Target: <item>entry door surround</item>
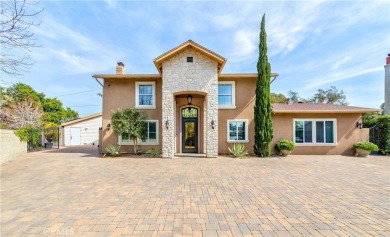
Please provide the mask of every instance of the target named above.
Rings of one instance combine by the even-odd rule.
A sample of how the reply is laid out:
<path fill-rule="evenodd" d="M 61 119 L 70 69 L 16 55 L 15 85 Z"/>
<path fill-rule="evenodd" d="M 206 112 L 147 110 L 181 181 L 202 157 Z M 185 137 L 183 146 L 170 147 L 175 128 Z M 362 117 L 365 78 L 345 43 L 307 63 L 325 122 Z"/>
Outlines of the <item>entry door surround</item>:
<path fill-rule="evenodd" d="M 213 130 L 211 126 L 211 121 L 218 121 L 218 62 L 197 51 L 192 49 L 186 49 L 162 62 L 162 119 L 166 125 L 162 130 L 162 156 L 166 158 L 173 158 L 176 152 L 175 139 L 182 136 L 177 136 L 178 131 L 174 128 L 179 121 L 175 118 L 176 114 L 175 110 L 178 109 L 176 104 L 175 97 L 179 95 L 197 94 L 203 96 L 204 100 L 201 113 L 202 119 L 202 123 L 203 139 L 202 143 L 203 147 L 201 152 L 206 154 L 207 157 L 217 157 L 218 153 L 218 124 L 215 125 Z M 194 61 L 191 63 L 186 62 L 187 57 L 193 57 Z"/>

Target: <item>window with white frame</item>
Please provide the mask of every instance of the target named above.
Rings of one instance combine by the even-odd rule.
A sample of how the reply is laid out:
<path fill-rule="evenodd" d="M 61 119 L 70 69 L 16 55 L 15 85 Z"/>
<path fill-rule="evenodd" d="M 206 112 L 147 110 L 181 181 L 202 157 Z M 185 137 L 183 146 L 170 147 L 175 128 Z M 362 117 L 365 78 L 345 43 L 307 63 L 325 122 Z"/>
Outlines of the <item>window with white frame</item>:
<path fill-rule="evenodd" d="M 336 119 L 294 119 L 294 142 L 298 145 L 302 144 L 303 145 L 334 145 L 337 143 L 336 134 Z"/>
<path fill-rule="evenodd" d="M 235 108 L 235 82 L 233 81 L 220 81 L 218 84 L 218 104 L 219 108 Z"/>
<path fill-rule="evenodd" d="M 147 126 L 147 132 L 145 137 L 138 140 L 138 144 L 141 145 L 157 145 L 159 144 L 158 137 L 158 121 L 156 120 L 148 120 L 147 122 L 146 120 Z M 124 133 L 118 136 L 118 144 L 123 145 L 133 145 L 134 143 L 132 139 L 130 138 L 129 134 Z"/>
<path fill-rule="evenodd" d="M 136 107 L 139 108 L 147 108 L 152 109 L 156 107 L 155 102 L 155 82 L 136 82 Z"/>
<path fill-rule="evenodd" d="M 248 120 L 228 120 L 227 123 L 227 141 L 230 142 L 238 143 L 241 142 L 249 142 L 248 139 Z"/>

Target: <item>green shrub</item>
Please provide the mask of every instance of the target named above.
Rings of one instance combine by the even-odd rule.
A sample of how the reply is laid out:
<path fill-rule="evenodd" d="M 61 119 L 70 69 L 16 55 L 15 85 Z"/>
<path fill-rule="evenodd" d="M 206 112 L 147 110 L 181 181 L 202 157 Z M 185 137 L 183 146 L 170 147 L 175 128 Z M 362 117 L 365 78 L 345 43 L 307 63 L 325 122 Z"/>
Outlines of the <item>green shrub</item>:
<path fill-rule="evenodd" d="M 379 130 L 379 143 L 378 145 L 380 149 L 382 154 L 390 154 L 390 115 L 384 115 L 377 118 L 377 126 Z"/>
<path fill-rule="evenodd" d="M 146 152 L 149 153 L 150 157 L 154 158 L 156 157 L 160 157 L 162 153 L 161 149 L 159 148 L 153 148 L 148 151 Z"/>
<path fill-rule="evenodd" d="M 52 122 L 49 122 L 44 124 L 44 135 L 46 139 L 49 143 L 56 142 L 58 142 L 59 138 L 59 125 L 56 124 Z"/>
<path fill-rule="evenodd" d="M 278 141 L 276 145 L 276 147 L 279 151 L 284 150 L 293 151 L 295 149 L 295 145 L 293 141 L 285 139 Z"/>
<path fill-rule="evenodd" d="M 363 149 L 369 151 L 378 151 L 378 149 L 379 149 L 377 145 L 373 143 L 365 141 L 359 141 L 361 142 L 356 142 L 353 146 L 356 150 L 356 148 Z"/>
<path fill-rule="evenodd" d="M 232 148 L 228 148 L 232 156 L 236 158 L 236 157 L 241 158 L 246 158 L 247 155 L 248 157 L 248 150 L 246 150 L 245 144 L 235 143 Z"/>
<path fill-rule="evenodd" d="M 108 154 L 112 156 L 117 156 L 119 155 L 119 151 L 121 146 L 117 146 L 112 144 L 108 144 L 106 148 L 105 149 L 106 153 L 102 156 L 104 157 Z"/>
<path fill-rule="evenodd" d="M 42 147 L 41 146 L 41 140 L 42 134 L 40 129 L 32 127 L 33 126 L 28 126 L 24 127 L 15 131 L 14 130 L 15 135 L 19 137 L 20 141 L 22 141 L 27 142 L 29 147 L 34 148 Z"/>

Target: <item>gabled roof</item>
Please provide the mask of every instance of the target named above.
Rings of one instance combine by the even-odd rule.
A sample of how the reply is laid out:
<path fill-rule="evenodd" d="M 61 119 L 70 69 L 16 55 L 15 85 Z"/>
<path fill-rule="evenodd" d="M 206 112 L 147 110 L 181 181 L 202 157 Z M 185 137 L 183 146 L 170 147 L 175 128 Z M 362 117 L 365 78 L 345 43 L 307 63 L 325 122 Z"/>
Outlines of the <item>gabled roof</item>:
<path fill-rule="evenodd" d="M 81 122 L 96 118 L 102 116 L 102 113 L 98 113 L 96 114 L 95 114 L 87 116 L 77 119 L 62 123 L 61 126 L 66 126 Z"/>
<path fill-rule="evenodd" d="M 374 112 L 378 112 L 381 110 L 377 109 L 367 108 L 351 106 L 331 104 L 313 103 L 302 103 L 286 104 L 282 104 L 274 103 L 276 104 L 272 104 L 273 112 L 274 113 L 359 113 Z"/>
<path fill-rule="evenodd" d="M 162 63 L 167 60 L 181 52 L 189 48 L 193 49 L 215 61 L 218 63 L 218 72 L 219 74 L 222 70 L 227 60 L 227 59 L 216 53 L 202 46 L 191 40 L 189 40 L 185 42 L 170 50 L 166 52 L 154 59 L 154 63 L 156 67 L 160 74 L 162 73 Z"/>

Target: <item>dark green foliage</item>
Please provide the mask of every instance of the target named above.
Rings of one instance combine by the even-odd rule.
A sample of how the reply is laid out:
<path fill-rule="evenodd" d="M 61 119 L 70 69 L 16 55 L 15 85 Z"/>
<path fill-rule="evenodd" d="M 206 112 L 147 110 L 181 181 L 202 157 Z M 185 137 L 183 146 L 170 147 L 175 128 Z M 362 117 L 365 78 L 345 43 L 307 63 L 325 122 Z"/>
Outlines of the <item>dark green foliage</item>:
<path fill-rule="evenodd" d="M 24 101 L 28 99 L 29 99 L 39 104 L 42 102 L 45 96 L 43 93 L 39 93 L 34 90 L 31 86 L 21 83 L 16 83 L 11 87 L 7 88 L 5 93 L 9 95 L 13 98 L 13 100 L 17 102 Z"/>
<path fill-rule="evenodd" d="M 69 108 L 64 108 L 61 101 L 55 98 L 46 98 L 44 94 L 36 92 L 31 86 L 21 83 L 17 83 L 12 86 L 8 88 L 0 88 L 0 104 L 3 110 L 6 107 L 10 107 L 13 105 L 17 105 L 25 101 L 29 101 L 33 102 L 36 106 L 41 107 L 44 113 L 41 119 L 45 122 L 52 122 L 57 124 L 61 124 L 61 122 L 70 120 L 75 119 L 79 117 L 77 112 Z"/>
<path fill-rule="evenodd" d="M 370 142 L 364 141 L 360 141 L 362 142 L 356 142 L 353 146 L 354 148 L 358 148 L 369 151 L 376 151 L 378 150 L 378 146 L 375 144 Z"/>
<path fill-rule="evenodd" d="M 138 139 L 140 139 L 146 136 L 147 130 L 146 115 L 141 111 L 137 109 L 133 108 L 129 108 L 127 109 L 119 109 L 111 114 L 111 120 L 113 129 L 116 134 L 120 135 L 124 133 L 129 134 L 129 137 L 133 140 L 134 144 L 134 153 L 137 154 L 138 143 Z"/>
<path fill-rule="evenodd" d="M 316 94 L 311 98 L 311 102 L 314 103 L 322 103 L 331 104 L 348 105 L 348 102 L 346 101 L 346 97 L 343 91 L 344 90 L 338 90 L 335 86 L 331 86 L 330 88 L 325 90 L 321 89 L 318 89 Z"/>
<path fill-rule="evenodd" d="M 279 151 L 284 150 L 293 151 L 295 148 L 295 143 L 290 140 L 285 139 L 278 141 L 276 145 L 276 147 Z"/>
<path fill-rule="evenodd" d="M 15 135 L 19 137 L 21 141 L 29 142 L 28 143 L 29 147 L 36 148 L 40 147 L 41 145 L 41 138 L 42 134 L 40 129 L 29 126 L 27 126 L 20 129 L 14 131 Z"/>
<path fill-rule="evenodd" d="M 254 152 L 257 156 L 262 157 L 266 157 L 270 156 L 270 143 L 273 137 L 273 130 L 271 116 L 272 111 L 270 93 L 270 88 L 271 66 L 268 61 L 267 50 L 267 43 L 265 27 L 265 13 L 262 18 L 261 25 L 260 35 L 259 52 L 259 57 L 257 65 L 258 77 L 256 84 L 256 100 L 254 110 L 255 135 L 254 148 Z"/>
<path fill-rule="evenodd" d="M 370 113 L 363 113 L 362 118 L 362 123 L 364 128 L 370 128 L 375 126 L 377 122 L 378 116 L 379 118 L 378 114 Z"/>
<path fill-rule="evenodd" d="M 325 89 L 318 89 L 316 93 L 310 98 L 306 99 L 299 96 L 298 92 L 292 91 L 290 90 L 288 93 L 288 100 L 291 102 L 296 103 L 300 102 L 309 103 L 320 103 L 331 104 L 348 105 L 348 102 L 346 101 L 346 97 L 343 91 L 338 89 L 334 86 L 329 87 L 331 88 Z"/>
<path fill-rule="evenodd" d="M 379 143 L 378 145 L 382 153 L 382 154 L 386 154 L 389 155 L 390 153 L 390 115 L 382 115 L 384 116 L 379 116 L 377 119 L 377 123 L 379 134 Z"/>
<path fill-rule="evenodd" d="M 288 99 L 286 96 L 280 93 L 279 94 L 273 93 L 271 93 L 271 103 L 280 103 L 287 104 L 289 100 Z"/>

